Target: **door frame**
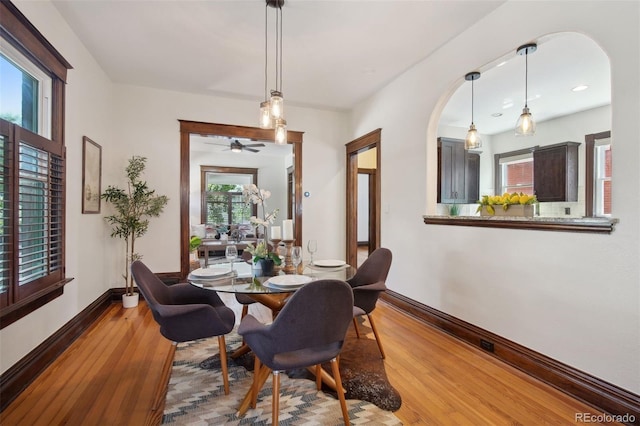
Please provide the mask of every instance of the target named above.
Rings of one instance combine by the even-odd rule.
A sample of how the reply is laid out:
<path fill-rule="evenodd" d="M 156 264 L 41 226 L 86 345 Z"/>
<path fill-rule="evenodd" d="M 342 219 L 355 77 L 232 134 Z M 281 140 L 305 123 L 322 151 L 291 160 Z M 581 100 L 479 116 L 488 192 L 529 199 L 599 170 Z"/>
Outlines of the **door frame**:
<path fill-rule="evenodd" d="M 357 212 L 358 190 L 358 154 L 372 148 L 376 148 L 376 163 L 375 184 L 373 189 L 370 193 L 375 199 L 374 205 L 370 212 L 370 223 L 372 231 L 369 236 L 370 240 L 369 245 L 370 250 L 380 247 L 381 177 L 381 127 L 346 144 L 346 259 L 347 263 L 357 268 Z"/>

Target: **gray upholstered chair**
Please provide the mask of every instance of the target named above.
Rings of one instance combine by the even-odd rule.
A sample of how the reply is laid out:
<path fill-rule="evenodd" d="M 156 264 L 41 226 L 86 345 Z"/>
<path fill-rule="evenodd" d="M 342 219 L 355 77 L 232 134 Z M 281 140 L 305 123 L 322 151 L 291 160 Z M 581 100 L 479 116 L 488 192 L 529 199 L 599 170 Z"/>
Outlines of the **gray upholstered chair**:
<path fill-rule="evenodd" d="M 375 308 L 380 293 L 386 290 L 385 282 L 392 262 L 392 254 L 390 250 L 385 248 L 379 248 L 374 250 L 358 269 L 353 277 L 346 282 L 352 287 L 354 296 L 353 321 L 357 337 L 360 338 L 356 317 L 366 315 L 369 321 L 381 354 L 382 358 L 386 358 L 384 352 L 376 327 L 370 314 Z"/>
<path fill-rule="evenodd" d="M 259 377 L 268 377 L 268 369 L 273 371 L 272 424 L 278 425 L 280 379 L 278 374 L 282 371 L 315 366 L 318 391 L 320 390 L 322 373 L 321 364 L 330 361 L 345 424 L 349 424 L 348 412 L 338 366 L 337 359 L 343 345 L 347 329 L 352 318 L 353 298 L 351 288 L 344 281 L 329 279 L 309 282 L 293 294 L 271 324 L 266 326 L 251 315 L 247 315 L 242 321 L 238 330 L 255 354 L 254 382 L 252 392 L 252 408 L 256 406 L 258 392 L 263 383 L 259 382 Z M 260 373 L 261 367 L 266 374 Z"/>
<path fill-rule="evenodd" d="M 183 342 L 216 336 L 218 340 L 224 385 L 225 394 L 229 394 L 229 385 L 226 350 L 225 335 L 231 331 L 235 324 L 235 315 L 233 310 L 224 305 L 216 292 L 199 288 L 187 283 L 180 283 L 169 286 L 165 284 L 144 264 L 140 261 L 134 261 L 131 266 L 131 272 L 155 319 L 160 326 L 160 331 L 163 336 L 174 342 Z"/>

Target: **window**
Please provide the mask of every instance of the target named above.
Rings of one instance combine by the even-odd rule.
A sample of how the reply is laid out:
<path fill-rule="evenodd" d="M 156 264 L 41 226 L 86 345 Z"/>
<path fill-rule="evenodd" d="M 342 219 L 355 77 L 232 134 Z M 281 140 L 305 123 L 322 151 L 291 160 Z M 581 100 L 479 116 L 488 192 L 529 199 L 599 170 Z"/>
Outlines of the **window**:
<path fill-rule="evenodd" d="M 495 154 L 495 163 L 496 177 L 495 175 L 496 194 L 511 193 L 516 192 L 534 195 L 534 177 L 533 154 L 531 149 L 521 150 Z"/>
<path fill-rule="evenodd" d="M 255 183 L 257 179 L 257 169 L 251 169 L 208 166 L 201 166 L 202 200 L 201 219 L 202 223 L 221 225 L 248 223 L 251 216 L 256 214 L 255 205 L 247 205 L 242 194 L 243 185 Z"/>
<path fill-rule="evenodd" d="M 45 137 L 51 137 L 51 126 L 50 122 L 51 110 L 51 93 L 52 79 L 31 62 L 17 50 L 4 41 L 0 46 L 0 88 L 0 118 L 4 119 Z"/>
<path fill-rule="evenodd" d="M 596 216 L 611 215 L 611 173 L 612 169 L 611 164 L 611 144 L 597 145 L 595 151 L 595 187 L 594 189 Z"/>
<path fill-rule="evenodd" d="M 506 193 L 521 192 L 527 194 L 533 195 L 534 191 L 533 178 L 533 156 L 529 154 L 528 158 L 520 159 L 505 158 L 501 163 L 502 182 L 500 194 Z"/>
<path fill-rule="evenodd" d="M 67 282 L 64 271 L 65 247 L 65 150 L 63 137 L 64 131 L 64 89 L 66 73 L 70 66 L 10 2 L 0 2 L 0 24 L 4 30 L 0 39 L 0 156 L 0 278 L 0 322 L 3 328 L 62 294 L 63 285 Z"/>

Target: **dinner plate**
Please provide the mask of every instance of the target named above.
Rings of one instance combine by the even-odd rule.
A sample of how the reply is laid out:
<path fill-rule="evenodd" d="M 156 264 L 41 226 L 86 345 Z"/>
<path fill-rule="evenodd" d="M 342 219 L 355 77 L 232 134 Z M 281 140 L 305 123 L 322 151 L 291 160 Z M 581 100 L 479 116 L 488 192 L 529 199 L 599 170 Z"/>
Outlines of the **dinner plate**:
<path fill-rule="evenodd" d="M 291 288 L 298 287 L 312 281 L 312 277 L 307 276 L 303 275 L 280 275 L 269 278 L 266 284 L 279 288 Z"/>
<path fill-rule="evenodd" d="M 337 267 L 346 265 L 346 261 L 331 259 L 327 259 L 329 260 L 317 260 L 313 262 L 313 266 L 326 267 Z"/>
<path fill-rule="evenodd" d="M 211 266 L 207 268 L 200 268 L 191 272 L 192 277 L 204 278 L 208 278 L 215 277 L 231 273 L 230 272 L 230 266 L 224 265 L 226 266 Z"/>

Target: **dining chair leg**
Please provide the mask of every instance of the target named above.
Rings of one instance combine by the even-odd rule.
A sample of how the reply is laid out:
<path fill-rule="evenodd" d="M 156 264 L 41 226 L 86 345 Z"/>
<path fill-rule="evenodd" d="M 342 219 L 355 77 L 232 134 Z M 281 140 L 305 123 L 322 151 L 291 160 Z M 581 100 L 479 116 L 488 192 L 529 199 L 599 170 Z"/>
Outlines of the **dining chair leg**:
<path fill-rule="evenodd" d="M 317 364 L 315 369 L 316 383 L 317 390 L 320 391 L 322 386 L 322 366 L 321 364 Z"/>
<path fill-rule="evenodd" d="M 261 367 L 261 363 L 258 357 L 256 355 L 254 358 L 254 374 L 252 387 L 251 392 L 251 407 L 255 410 L 257 403 L 257 399 L 259 391 L 259 374 Z"/>
<path fill-rule="evenodd" d="M 339 366 L 336 358 L 331 360 L 332 373 L 335 381 L 336 386 L 336 390 L 340 403 L 344 421 L 345 425 L 349 426 L 349 416 L 344 393 L 344 389 L 342 385 L 341 378 L 339 370 Z"/>
<path fill-rule="evenodd" d="M 380 338 L 374 323 L 371 315 L 367 314 L 368 319 L 375 337 L 376 341 L 380 351 L 381 355 L 382 358 L 385 359 L 385 355 Z"/>
<path fill-rule="evenodd" d="M 280 381 L 280 372 L 273 370 L 273 381 L 272 404 L 272 425 L 278 425 L 279 405 Z"/>
<path fill-rule="evenodd" d="M 218 340 L 220 357 L 223 379 L 225 395 L 228 395 L 230 391 L 229 388 L 228 367 L 227 362 L 227 356 L 225 339 L 224 335 L 220 335 L 222 336 L 218 336 Z"/>
<path fill-rule="evenodd" d="M 360 338 L 360 334 L 359 331 L 356 317 L 354 317 L 353 320 L 353 322 L 356 334 L 358 339 Z"/>
<path fill-rule="evenodd" d="M 248 305 L 243 305 L 241 315 L 241 319 L 243 319 L 248 313 Z"/>

